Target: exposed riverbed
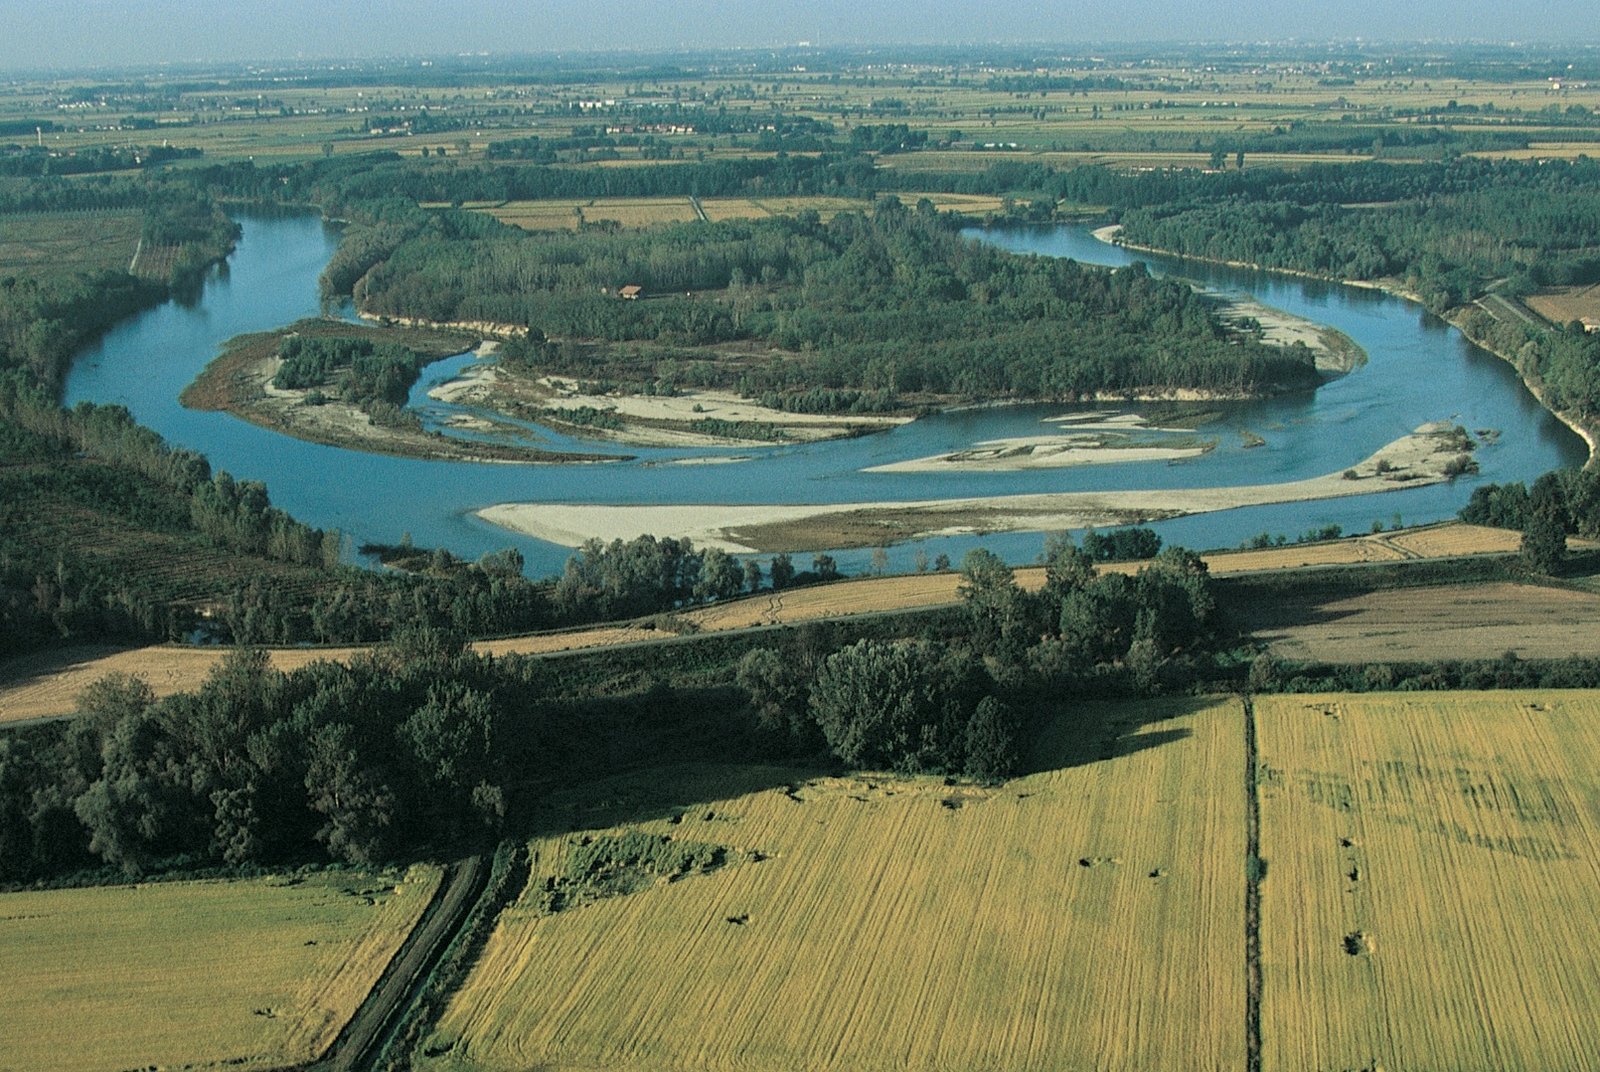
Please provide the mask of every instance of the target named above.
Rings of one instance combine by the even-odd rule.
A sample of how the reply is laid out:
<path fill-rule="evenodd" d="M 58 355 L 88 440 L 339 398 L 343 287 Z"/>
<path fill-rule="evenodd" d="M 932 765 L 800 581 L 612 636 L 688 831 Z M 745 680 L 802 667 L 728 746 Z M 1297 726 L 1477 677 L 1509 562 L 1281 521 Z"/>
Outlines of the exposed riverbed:
<path fill-rule="evenodd" d="M 1116 265 L 1138 259 L 1233 295 L 1252 294 L 1267 305 L 1342 331 L 1369 355 L 1367 364 L 1315 391 L 1260 401 L 1197 405 L 1173 435 L 1207 442 L 1208 449 L 1100 465 L 985 467 L 926 465 L 907 472 L 902 463 L 959 454 L 985 442 L 1035 440 L 1064 430 L 1049 419 L 1097 411 L 1146 416 L 1155 427 L 1173 423 L 1145 405 L 979 407 L 943 413 L 864 438 L 777 446 L 629 447 L 636 460 L 599 466 L 491 465 L 376 455 L 296 440 L 224 414 L 184 410 L 177 395 L 234 335 L 275 328 L 318 312 L 316 279 L 338 236 L 315 217 L 244 217 L 240 247 L 192 305 L 167 304 L 121 325 L 80 357 L 67 383 L 66 401 L 119 402 L 174 443 L 204 451 L 218 468 L 268 483 L 274 502 L 314 525 L 344 529 L 357 542 L 397 542 L 402 534 L 470 556 L 515 543 L 535 574 L 558 570 L 569 549 L 492 525 L 475 512 L 497 504 L 782 506 L 807 507 L 1044 495 L 1255 487 L 1321 478 L 1356 465 L 1425 422 L 1442 420 L 1500 434 L 1474 452 L 1482 474 L 1434 486 L 1316 501 L 1238 508 L 1155 523 L 1167 540 L 1197 547 L 1233 545 L 1260 531 L 1297 533 L 1331 523 L 1364 532 L 1374 520 L 1412 522 L 1451 516 L 1480 480 L 1528 480 L 1555 466 L 1582 463 L 1584 443 L 1539 406 L 1507 365 L 1469 344 L 1457 330 L 1397 298 L 1367 290 L 1139 255 L 1096 241 L 1081 227 L 985 233 L 985 239 L 1014 250 Z M 409 403 L 425 425 L 468 440 L 503 436 L 506 420 L 428 392 L 491 359 L 464 355 L 428 366 Z M 891 548 L 891 564 L 907 567 L 916 548 L 957 558 L 978 541 L 1019 563 L 1034 558 L 1043 543 L 1036 533 L 937 536 Z M 595 451 L 595 441 L 519 425 L 518 435 L 549 450 Z M 866 568 L 868 550 L 838 553 L 846 570 Z"/>

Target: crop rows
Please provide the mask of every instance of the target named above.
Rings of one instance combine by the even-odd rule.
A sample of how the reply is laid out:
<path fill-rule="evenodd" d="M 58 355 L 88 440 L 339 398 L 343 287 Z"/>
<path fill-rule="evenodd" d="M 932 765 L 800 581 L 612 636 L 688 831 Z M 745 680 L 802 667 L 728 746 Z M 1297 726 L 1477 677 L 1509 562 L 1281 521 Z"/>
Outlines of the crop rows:
<path fill-rule="evenodd" d="M 1593 937 L 1600 929 L 1600 823 L 1592 758 L 1600 749 L 1600 696 L 1552 691 L 1408 696 L 1287 696 L 1256 699 L 1262 777 L 1262 840 L 1270 868 L 1262 885 L 1263 1069 L 1571 1069 L 1600 1067 L 1600 1036 L 1591 1029 L 1600 1006 L 1600 965 L 1593 956 Z"/>
<path fill-rule="evenodd" d="M 994 790 L 946 787 L 934 780 L 819 779 L 786 784 L 794 771 L 744 772 L 774 787 L 683 810 L 657 808 L 642 830 L 728 846 L 743 862 L 551 915 L 541 893 L 562 867 L 567 839 L 540 841 L 529 893 L 509 912 L 426 1052 L 488 1068 L 1022 1069 L 1228 1067 L 1243 1046 L 1242 919 L 1243 755 L 1235 706 L 1173 704 L 1145 714 L 1169 717 L 1144 730 L 1096 710 L 1085 715 L 1097 728 L 1091 757 L 1071 731 L 1043 743 L 1039 773 Z M 628 800 L 628 786 L 596 786 L 593 798 Z M 1233 789 L 1196 795 L 1196 784 Z M 1117 754 L 1116 763 L 1082 761 Z"/>

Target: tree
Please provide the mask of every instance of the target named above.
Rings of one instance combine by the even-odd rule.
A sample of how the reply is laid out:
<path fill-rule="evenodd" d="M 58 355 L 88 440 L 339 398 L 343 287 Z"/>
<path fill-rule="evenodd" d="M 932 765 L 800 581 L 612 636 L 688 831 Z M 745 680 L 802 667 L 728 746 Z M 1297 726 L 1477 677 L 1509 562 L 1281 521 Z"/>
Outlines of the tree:
<path fill-rule="evenodd" d="M 977 705 L 966 728 L 965 747 L 965 773 L 970 777 L 987 782 L 997 782 L 1013 774 L 1018 766 L 1017 744 L 1019 733 L 1018 719 L 1010 706 L 992 696 L 985 696 Z"/>
<path fill-rule="evenodd" d="M 789 555 L 785 553 L 779 553 L 772 558 L 769 569 L 769 575 L 773 591 L 779 591 L 792 585 L 795 574 L 795 570 Z"/>
<path fill-rule="evenodd" d="M 1521 547 L 1522 558 L 1529 568 L 1548 575 L 1557 572 L 1565 559 L 1568 511 L 1564 488 L 1558 475 L 1554 473 L 1546 473 L 1536 481 L 1529 493 L 1528 518 L 1523 533 Z"/>
<path fill-rule="evenodd" d="M 738 594 L 744 582 L 744 575 L 737 560 L 719 548 L 710 548 L 702 553 L 699 579 L 692 590 L 696 599 L 725 599 Z"/>
<path fill-rule="evenodd" d="M 1082 588 L 1092 580 L 1094 575 L 1093 558 L 1088 552 L 1076 546 L 1069 535 L 1048 537 L 1045 550 L 1046 590 L 1058 600 L 1069 592 Z"/>
<path fill-rule="evenodd" d="M 354 733 L 349 725 L 337 722 L 320 727 L 309 741 L 309 762 L 305 782 L 312 809 L 326 818 L 316 836 L 326 847 L 330 855 L 356 864 L 370 864 L 381 860 L 387 853 L 390 829 L 395 819 L 396 800 L 388 787 L 364 768 L 353 744 Z"/>
<path fill-rule="evenodd" d="M 820 553 L 813 556 L 812 571 L 819 581 L 829 581 L 837 579 L 840 575 L 835 561 L 832 556 Z"/>
<path fill-rule="evenodd" d="M 758 561 L 752 558 L 746 561 L 744 567 L 744 581 L 745 587 L 749 592 L 754 593 L 760 589 L 763 579 L 762 569 Z"/>
<path fill-rule="evenodd" d="M 787 747 L 800 748 L 814 741 L 816 731 L 807 713 L 808 688 L 812 673 L 811 659 L 789 658 L 769 648 L 757 648 L 746 653 L 738 663 L 735 682 L 748 693 L 760 728 L 779 738 Z"/>
<path fill-rule="evenodd" d="M 925 641 L 875 641 L 867 638 L 824 659 L 810 693 L 810 709 L 830 748 L 843 762 L 856 767 L 891 767 L 902 770 L 960 769 L 968 713 L 983 688 L 983 675 L 972 659 L 953 652 L 941 657 L 939 650 Z"/>

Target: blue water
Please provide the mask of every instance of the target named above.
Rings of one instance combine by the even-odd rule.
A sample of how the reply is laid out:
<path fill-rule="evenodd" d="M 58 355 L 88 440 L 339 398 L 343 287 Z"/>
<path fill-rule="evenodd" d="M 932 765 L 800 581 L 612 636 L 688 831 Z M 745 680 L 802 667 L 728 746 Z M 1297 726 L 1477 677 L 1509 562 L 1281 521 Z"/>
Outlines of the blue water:
<path fill-rule="evenodd" d="M 1502 439 L 1477 451 L 1482 473 L 1447 485 L 1311 503 L 1248 508 L 1157 523 L 1166 540 L 1196 547 L 1232 546 L 1260 531 L 1296 533 L 1330 524 L 1365 532 L 1374 520 L 1418 522 L 1451 516 L 1480 481 L 1531 480 L 1546 469 L 1583 462 L 1584 443 L 1539 406 L 1507 364 L 1471 345 L 1461 333 L 1409 303 L 1372 291 L 1139 255 L 1156 272 L 1182 275 L 1216 289 L 1251 293 L 1270 305 L 1340 328 L 1370 354 L 1366 366 L 1311 393 L 1216 407 L 1223 415 L 1198 431 L 1220 445 L 1202 457 L 1175 463 L 1132 463 L 1010 473 L 880 474 L 863 468 L 970 447 L 976 441 L 1050 431 L 1040 419 L 1086 407 L 1039 405 L 972 408 L 936 415 L 883 434 L 846 441 L 765 448 L 657 449 L 624 447 L 527 428 L 530 439 L 547 448 L 635 455 L 633 461 L 592 465 L 506 465 L 412 460 L 305 443 L 223 414 L 183 410 L 176 397 L 231 336 L 280 326 L 319 312 L 316 279 L 339 240 L 337 232 L 312 216 L 245 217 L 238 249 L 191 304 L 168 303 L 124 323 L 78 357 L 66 385 L 66 401 L 118 402 L 173 443 L 198 449 L 238 477 L 266 481 L 274 502 L 314 526 L 339 528 L 359 543 L 397 541 L 407 532 L 418 545 L 443 546 L 466 558 L 513 544 L 522 550 L 534 576 L 557 571 L 571 551 L 489 526 L 472 515 L 481 506 L 510 501 L 578 503 L 828 503 L 1122 488 L 1173 488 L 1287 481 L 1342 470 L 1427 420 L 1448 419 L 1470 428 L 1502 429 Z M 1136 257 L 1094 239 L 1081 227 L 974 232 L 1010 250 L 1115 265 Z M 956 558 L 980 542 L 1015 563 L 1034 560 L 1044 541 L 1037 533 L 936 539 L 890 549 L 891 565 L 908 569 L 917 548 Z M 429 366 L 411 399 L 427 427 L 441 427 L 458 408 L 426 398 L 426 390 L 476 359 L 466 355 Z M 750 458 L 736 465 L 662 465 L 665 461 L 732 454 Z M 835 551 L 845 571 L 867 568 L 870 551 Z M 1245 450 L 1241 430 L 1264 436 L 1267 445 Z"/>

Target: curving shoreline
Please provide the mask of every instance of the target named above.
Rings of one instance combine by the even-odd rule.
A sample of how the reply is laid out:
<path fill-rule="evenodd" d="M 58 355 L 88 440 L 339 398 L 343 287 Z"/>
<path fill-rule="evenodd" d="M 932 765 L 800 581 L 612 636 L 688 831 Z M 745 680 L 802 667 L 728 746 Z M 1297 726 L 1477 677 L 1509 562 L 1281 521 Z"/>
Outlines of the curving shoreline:
<path fill-rule="evenodd" d="M 1253 271 L 1264 272 L 1379 291 L 1425 307 L 1421 297 L 1414 292 L 1391 281 L 1343 279 L 1300 270 L 1264 266 L 1259 264 L 1192 255 L 1127 242 L 1120 239 L 1121 223 L 1095 228 L 1089 233 L 1097 240 L 1129 250 Z M 1600 464 L 1600 429 L 1587 425 L 1572 413 L 1556 408 L 1549 403 L 1541 381 L 1526 374 L 1514 357 L 1468 335 L 1453 314 L 1440 317 L 1463 333 L 1472 345 L 1510 364 L 1525 387 L 1544 409 L 1583 440 L 1589 450 L 1585 468 Z"/>

